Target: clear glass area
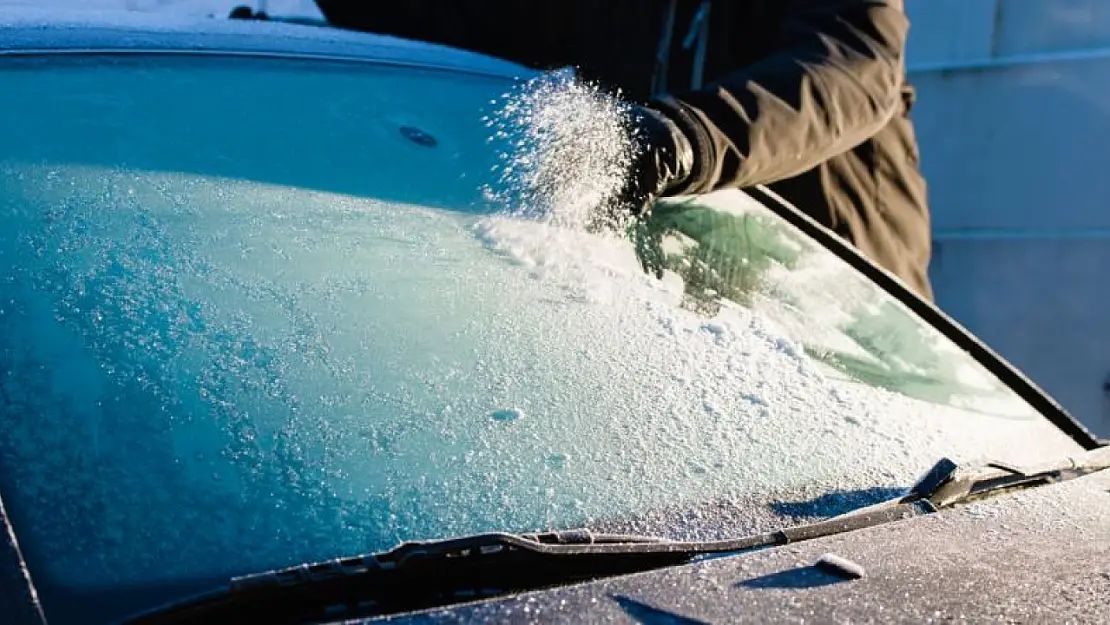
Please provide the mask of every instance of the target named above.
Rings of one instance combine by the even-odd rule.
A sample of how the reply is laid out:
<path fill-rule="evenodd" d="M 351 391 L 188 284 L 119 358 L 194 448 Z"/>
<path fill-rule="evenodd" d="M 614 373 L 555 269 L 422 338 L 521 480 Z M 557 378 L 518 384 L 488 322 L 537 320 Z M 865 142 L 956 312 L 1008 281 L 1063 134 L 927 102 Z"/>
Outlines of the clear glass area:
<path fill-rule="evenodd" d="M 668 270 L 661 281 L 644 273 L 629 241 L 490 213 L 480 191 L 496 159 L 482 118 L 510 83 L 480 76 L 342 63 L 240 58 L 80 57 L 4 60 L 0 75 L 0 487 L 49 615 L 58 622 L 99 622 L 210 586 L 233 574 L 388 548 L 401 541 L 497 530 L 516 531 L 585 526 L 685 538 L 736 535 L 827 516 L 898 494 L 941 456 L 1035 463 L 1079 449 L 976 363 L 836 258 L 738 191 L 668 203 L 655 213 L 647 247 Z"/>

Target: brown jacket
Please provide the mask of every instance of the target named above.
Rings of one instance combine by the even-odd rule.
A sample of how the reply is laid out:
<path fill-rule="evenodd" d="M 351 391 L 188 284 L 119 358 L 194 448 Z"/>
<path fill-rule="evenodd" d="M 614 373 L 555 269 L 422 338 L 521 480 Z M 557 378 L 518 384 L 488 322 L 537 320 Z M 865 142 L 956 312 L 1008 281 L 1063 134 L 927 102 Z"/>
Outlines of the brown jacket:
<path fill-rule="evenodd" d="M 904 52 L 909 27 L 902 0 L 714 0 L 709 5 L 703 62 L 698 60 L 697 45 L 683 45 L 703 0 L 674 0 L 673 28 L 666 27 L 673 0 L 556 0 L 529 2 L 514 0 L 395 0 L 389 3 L 319 0 L 326 17 L 339 25 L 431 41 L 491 54 L 539 68 L 575 65 L 584 77 L 619 87 L 631 98 L 645 100 L 665 90 L 678 101 L 676 113 L 699 155 L 693 180 L 681 192 L 701 192 L 728 187 L 767 186 L 846 239 L 927 299 L 933 299 L 927 273 L 931 251 L 930 218 L 910 111 L 915 95 L 905 79 Z M 659 54 L 668 32 L 672 33 L 667 53 Z M 695 67 L 705 79 L 695 88 Z"/>

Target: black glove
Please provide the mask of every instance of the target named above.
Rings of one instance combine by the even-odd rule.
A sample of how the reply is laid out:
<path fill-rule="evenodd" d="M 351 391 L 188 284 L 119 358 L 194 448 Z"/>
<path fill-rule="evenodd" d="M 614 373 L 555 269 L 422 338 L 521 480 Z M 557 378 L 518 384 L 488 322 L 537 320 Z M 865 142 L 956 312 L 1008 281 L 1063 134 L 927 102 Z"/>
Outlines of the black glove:
<path fill-rule="evenodd" d="M 685 182 L 691 174 L 694 163 L 694 154 L 690 141 L 673 121 L 659 110 L 645 106 L 633 106 L 633 138 L 636 145 L 631 170 L 617 198 L 617 210 L 637 216 L 645 216 L 650 213 L 653 204 L 660 197 L 666 196 L 670 190 Z"/>

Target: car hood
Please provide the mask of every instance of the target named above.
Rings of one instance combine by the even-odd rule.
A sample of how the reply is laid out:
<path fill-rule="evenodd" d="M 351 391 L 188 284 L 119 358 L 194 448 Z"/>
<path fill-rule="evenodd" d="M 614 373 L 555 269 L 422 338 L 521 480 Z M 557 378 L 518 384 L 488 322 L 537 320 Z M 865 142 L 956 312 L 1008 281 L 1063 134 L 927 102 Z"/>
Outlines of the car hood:
<path fill-rule="evenodd" d="M 953 620 L 1023 622 L 1107 622 L 1110 608 L 1110 471 L 1079 479 L 991 499 L 941 513 L 745 555 L 497 600 L 370 622 L 597 622 L 690 623 L 802 622 L 816 618 L 824 622 L 898 621 L 928 622 Z M 864 568 L 862 579 L 844 579 L 827 574 L 812 566 L 823 555 L 832 553 Z"/>

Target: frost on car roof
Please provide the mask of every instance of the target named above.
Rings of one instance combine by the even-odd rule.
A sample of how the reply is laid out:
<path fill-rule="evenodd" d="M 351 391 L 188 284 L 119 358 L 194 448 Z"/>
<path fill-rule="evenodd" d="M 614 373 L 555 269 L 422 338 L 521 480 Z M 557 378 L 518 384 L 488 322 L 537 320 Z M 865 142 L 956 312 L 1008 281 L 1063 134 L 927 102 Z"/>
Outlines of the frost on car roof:
<path fill-rule="evenodd" d="M 360 59 L 430 65 L 510 77 L 532 75 L 533 71 L 514 63 L 458 49 L 388 36 L 337 29 L 272 22 L 203 18 L 174 14 L 87 10 L 83 11 L 19 7 L 0 10 L 0 51 L 11 52 L 30 49 L 51 50 L 146 50 L 231 51 L 251 53 L 273 53 L 351 57 Z"/>

